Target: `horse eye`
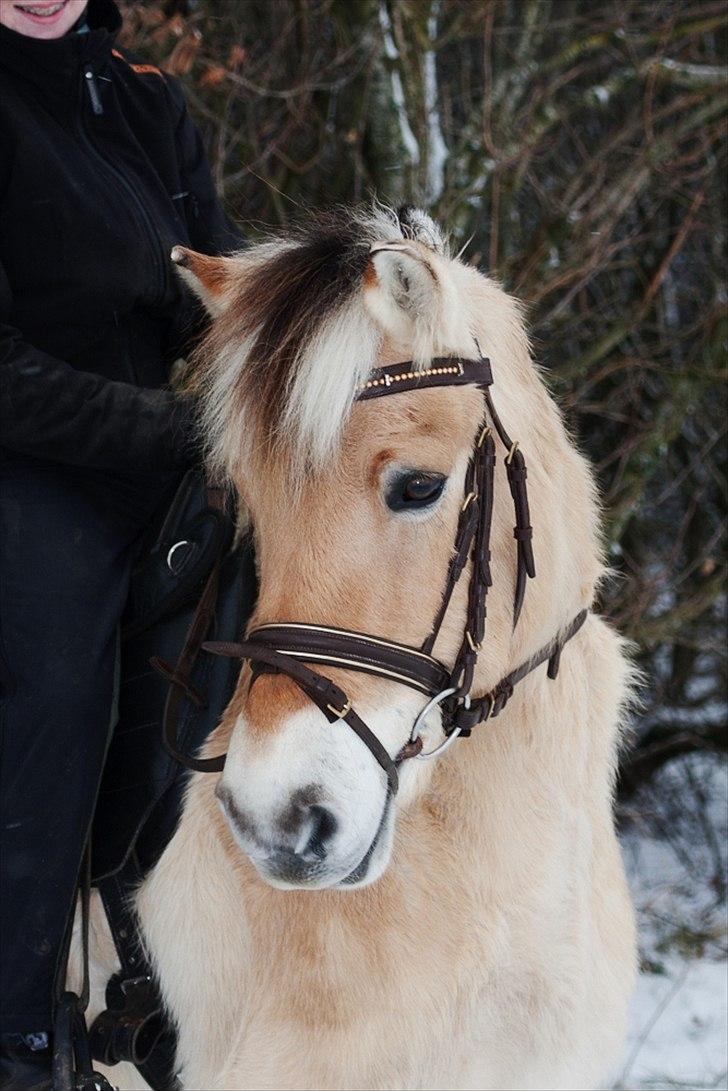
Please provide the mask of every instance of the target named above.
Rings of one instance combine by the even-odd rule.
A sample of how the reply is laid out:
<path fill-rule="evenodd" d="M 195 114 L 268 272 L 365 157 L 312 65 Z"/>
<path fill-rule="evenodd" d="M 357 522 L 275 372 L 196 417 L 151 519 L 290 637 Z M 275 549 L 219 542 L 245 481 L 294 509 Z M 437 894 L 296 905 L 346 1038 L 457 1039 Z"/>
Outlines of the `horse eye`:
<path fill-rule="evenodd" d="M 423 509 L 434 503 L 441 495 L 447 479 L 444 475 L 434 472 L 416 471 L 401 475 L 391 482 L 387 491 L 386 501 L 389 508 L 394 511 Z"/>

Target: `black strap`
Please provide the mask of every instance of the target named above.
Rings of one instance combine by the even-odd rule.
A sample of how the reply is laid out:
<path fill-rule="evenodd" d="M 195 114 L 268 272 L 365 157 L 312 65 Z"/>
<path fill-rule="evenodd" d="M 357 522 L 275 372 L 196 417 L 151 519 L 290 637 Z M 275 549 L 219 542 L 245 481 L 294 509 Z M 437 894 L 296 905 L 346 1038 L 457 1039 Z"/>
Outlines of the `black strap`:
<path fill-rule="evenodd" d="M 507 451 L 505 458 L 506 470 L 514 506 L 515 518 L 514 537 L 517 543 L 517 566 L 516 585 L 514 597 L 514 629 L 519 619 L 523 603 L 527 578 L 535 578 L 536 573 L 532 545 L 533 530 L 530 523 L 530 515 L 526 483 L 527 473 L 525 459 L 516 442 L 510 438 L 495 408 L 490 391 L 486 389 L 485 394 L 488 411 L 501 441 Z"/>
<path fill-rule="evenodd" d="M 97 1016 L 89 1031 L 89 1038 L 94 1058 L 109 1066 L 123 1061 L 132 1063 L 154 1091 L 181 1091 L 181 1086 L 174 1075 L 177 1041 L 174 1026 L 167 1017 L 155 977 L 145 954 L 138 920 L 133 907 L 133 898 L 144 876 L 133 853 L 122 870 L 100 882 L 99 890 L 120 963 L 120 969 L 108 982 L 106 992 L 107 1009 Z"/>
<path fill-rule="evenodd" d="M 451 686 L 457 689 L 454 697 L 463 697 L 470 693 L 478 657 L 485 631 L 486 607 L 486 597 L 492 582 L 490 568 L 490 544 L 494 487 L 495 450 L 490 428 L 484 424 L 477 444 L 474 480 L 474 503 L 477 509 L 477 518 L 472 548 L 471 575 L 468 593 L 466 620 L 461 645 L 453 665 Z"/>
<path fill-rule="evenodd" d="M 472 701 L 469 708 L 461 704 L 452 711 L 451 723 L 453 728 L 459 728 L 462 736 L 467 737 L 475 726 L 497 716 L 503 709 L 512 695 L 516 685 L 539 666 L 548 660 L 548 678 L 553 680 L 557 677 L 561 653 L 565 644 L 572 639 L 582 627 L 589 613 L 589 609 L 584 609 L 574 619 L 555 639 L 526 661 L 499 681 L 490 692 Z"/>
<path fill-rule="evenodd" d="M 450 604 L 455 589 L 468 559 L 472 560 L 466 630 L 476 630 L 479 634 L 474 642 L 482 640 L 485 596 L 490 585 L 489 548 L 493 491 L 494 445 L 487 422 L 483 421 L 469 462 L 464 485 L 464 498 L 456 532 L 455 545 L 450 561 L 441 603 L 428 636 L 422 646 L 422 651 L 431 653 Z M 462 647 L 451 674 L 449 685 L 456 684 L 451 679 L 462 679 L 466 652 Z M 483 614 L 480 622 L 478 604 L 482 601 Z"/>
<path fill-rule="evenodd" d="M 464 502 L 459 519 L 454 552 L 450 559 L 446 581 L 440 605 L 429 634 L 420 649 L 427 654 L 431 654 L 455 589 L 469 557 L 479 514 L 477 505 Z M 465 497 L 471 496 L 472 490 L 469 474 L 466 478 Z"/>
<path fill-rule="evenodd" d="M 94 1071 L 85 1016 L 90 993 L 89 955 L 90 887 L 91 873 L 90 842 L 86 843 L 78 883 L 81 923 L 81 938 L 83 979 L 80 994 L 67 990 L 65 986 L 74 918 L 71 912 L 58 962 L 54 990 L 54 1013 L 52 1072 L 53 1091 L 111 1091 L 111 1086 L 102 1075 Z"/>
<path fill-rule="evenodd" d="M 179 750 L 177 734 L 183 700 L 187 699 L 199 707 L 204 707 L 205 698 L 191 685 L 190 678 L 203 642 L 213 624 L 218 600 L 220 572 L 227 540 L 221 536 L 218 546 L 219 550 L 200 597 L 182 649 L 175 665 L 171 666 L 156 656 L 150 659 L 150 665 L 170 683 L 165 702 L 162 725 L 162 736 L 164 747 L 175 760 L 193 770 L 206 772 L 221 771 L 224 766 L 225 756 L 204 759 L 185 755 Z M 225 493 L 220 487 L 208 486 L 207 491 L 208 501 L 211 510 L 223 513 L 225 509 Z"/>
<path fill-rule="evenodd" d="M 224 756 L 205 759 L 182 754 L 179 749 L 177 735 L 182 703 L 186 699 L 197 705 L 204 704 L 204 699 L 190 683 L 189 679 L 201 648 L 214 619 L 219 587 L 221 559 L 218 559 L 206 582 L 181 652 L 174 668 L 156 656 L 150 659 L 150 665 L 170 682 L 165 703 L 162 722 L 162 737 L 165 748 L 174 759 L 194 770 L 206 772 L 221 771 L 224 766 Z"/>

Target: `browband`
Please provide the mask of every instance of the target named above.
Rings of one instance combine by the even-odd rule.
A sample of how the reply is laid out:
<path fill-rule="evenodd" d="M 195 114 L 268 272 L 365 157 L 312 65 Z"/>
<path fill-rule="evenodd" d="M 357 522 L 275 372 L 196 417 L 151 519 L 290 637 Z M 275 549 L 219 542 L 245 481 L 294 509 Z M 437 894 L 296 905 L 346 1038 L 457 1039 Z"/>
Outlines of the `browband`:
<path fill-rule="evenodd" d="M 468 359 L 456 357 L 439 357 L 433 359 L 427 368 L 419 368 L 411 361 L 388 365 L 373 371 L 357 393 L 357 400 L 364 401 L 394 393 L 449 386 L 476 385 L 484 389 L 494 382 L 489 358 Z"/>

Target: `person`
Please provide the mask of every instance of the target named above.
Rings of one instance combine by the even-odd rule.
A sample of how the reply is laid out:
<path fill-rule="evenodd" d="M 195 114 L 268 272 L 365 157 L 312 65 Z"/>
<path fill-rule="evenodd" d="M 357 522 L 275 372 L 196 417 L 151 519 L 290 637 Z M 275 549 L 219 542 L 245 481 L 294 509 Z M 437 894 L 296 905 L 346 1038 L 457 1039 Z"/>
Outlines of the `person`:
<path fill-rule="evenodd" d="M 167 387 L 171 362 L 183 356 L 202 319 L 196 305 L 182 288 L 168 257 L 176 242 L 210 254 L 237 250 L 244 242 L 220 206 L 202 144 L 177 81 L 115 44 L 122 19 L 113 0 L 0 0 L 0 637 L 2 697 L 0 975 L 0 1087 L 50 1087 L 54 998 L 79 872 L 113 720 L 119 623 L 126 599 L 135 542 L 159 504 L 195 456 L 190 406 Z"/>

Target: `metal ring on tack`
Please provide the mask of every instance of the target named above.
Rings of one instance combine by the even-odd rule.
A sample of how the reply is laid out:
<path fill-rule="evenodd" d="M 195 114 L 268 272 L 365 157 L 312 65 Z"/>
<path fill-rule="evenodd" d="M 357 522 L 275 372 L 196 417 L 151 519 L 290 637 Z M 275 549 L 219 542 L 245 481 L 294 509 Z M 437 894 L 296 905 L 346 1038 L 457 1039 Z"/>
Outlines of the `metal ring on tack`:
<path fill-rule="evenodd" d="M 176 574 L 175 570 L 172 564 L 172 559 L 176 551 L 180 548 L 192 544 L 187 540 L 181 540 L 172 545 L 167 554 L 166 563 L 169 570 L 174 574 Z"/>

